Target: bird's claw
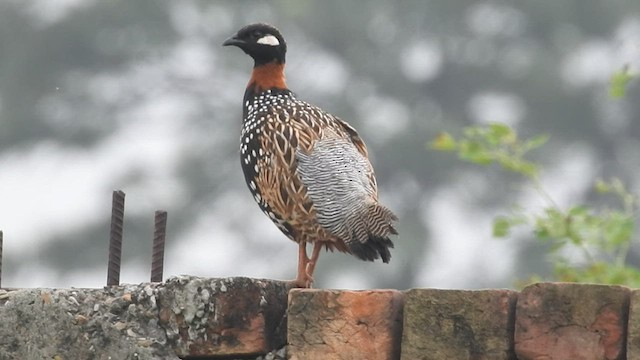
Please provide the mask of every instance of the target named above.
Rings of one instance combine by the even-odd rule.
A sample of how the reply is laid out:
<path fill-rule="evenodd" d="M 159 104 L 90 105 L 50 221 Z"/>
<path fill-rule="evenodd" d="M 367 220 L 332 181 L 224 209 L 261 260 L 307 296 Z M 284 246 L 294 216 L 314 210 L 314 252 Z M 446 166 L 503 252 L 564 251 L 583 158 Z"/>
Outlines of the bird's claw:
<path fill-rule="evenodd" d="M 289 283 L 291 283 L 292 287 L 297 288 L 311 288 L 314 280 L 307 274 L 308 275 L 304 277 L 300 277 L 293 280 L 290 280 Z"/>

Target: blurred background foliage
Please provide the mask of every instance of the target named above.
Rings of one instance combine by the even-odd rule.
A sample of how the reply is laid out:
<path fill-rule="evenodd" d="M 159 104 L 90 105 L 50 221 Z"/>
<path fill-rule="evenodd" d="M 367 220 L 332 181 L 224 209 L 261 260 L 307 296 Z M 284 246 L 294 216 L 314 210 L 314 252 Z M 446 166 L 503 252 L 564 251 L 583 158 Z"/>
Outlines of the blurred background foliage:
<path fill-rule="evenodd" d="M 526 138 L 549 133 L 549 143 L 530 153 L 531 160 L 545 167 L 539 178 L 562 212 L 581 202 L 602 202 L 593 186 L 596 179 L 620 178 L 631 194 L 640 192 L 640 86 L 631 81 L 623 97 L 610 97 L 610 77 L 625 66 L 635 74 L 640 69 L 640 3 L 635 0 L 538 2 L 526 1 L 233 1 L 188 1 L 7 0 L 0 2 L 0 227 L 5 235 L 3 286 L 103 286 L 106 276 L 108 224 L 112 189 L 122 189 L 127 193 L 123 282 L 138 282 L 148 280 L 153 210 L 166 209 L 169 213 L 165 275 L 294 277 L 297 249 L 260 212 L 245 187 L 239 165 L 238 150 L 242 95 L 252 63 L 236 49 L 221 48 L 222 41 L 248 22 L 270 22 L 282 30 L 288 42 L 288 85 L 301 97 L 354 124 L 368 144 L 377 174 L 382 200 L 400 216 L 399 235 L 391 264 L 365 263 L 343 254 L 322 255 L 316 274 L 316 286 L 360 288 L 457 287 L 507 287 L 534 274 L 549 276 L 554 269 L 545 253 L 551 245 L 538 243 L 530 230 L 515 228 L 507 234 L 513 241 L 492 239 L 493 219 L 516 203 L 533 213 L 546 205 L 518 175 L 478 168 L 425 148 L 425 143 L 443 131 L 458 134 L 468 126 L 504 123 Z M 640 263 L 637 243 L 632 242 L 626 259 L 631 265 Z M 566 250 L 566 261 L 578 264 L 585 261 L 582 251 Z"/>
<path fill-rule="evenodd" d="M 629 191 L 619 178 L 614 178 L 607 181 L 598 179 L 593 188 L 599 193 L 613 195 L 618 204 L 598 207 L 594 204 L 574 204 L 562 209 L 539 178 L 544 168 L 539 164 L 528 161 L 525 156 L 528 152 L 544 145 L 549 138 L 543 135 L 529 139 L 521 139 L 515 130 L 503 124 L 493 123 L 488 125 L 467 127 L 459 139 L 446 132 L 439 135 L 430 144 L 434 150 L 457 152 L 461 160 L 481 165 L 498 164 L 505 170 L 522 176 L 545 205 L 537 212 L 515 204 L 508 213 L 495 217 L 493 223 L 493 235 L 498 238 L 508 238 L 514 227 L 527 226 L 539 241 L 547 245 L 547 252 L 553 265 L 553 274 L 545 279 L 551 281 L 582 282 L 627 285 L 633 287 L 640 287 L 640 269 L 627 261 L 636 231 L 640 198 Z M 613 97 L 623 97 L 626 91 L 626 85 L 617 84 L 619 76 L 614 74 L 612 83 Z M 528 279 L 517 281 L 521 285 L 546 280 L 538 275 L 534 275 Z M 571 256 L 577 252 L 582 256 L 581 261 L 572 261 Z M 628 83 L 634 76 L 625 76 L 624 82 Z"/>

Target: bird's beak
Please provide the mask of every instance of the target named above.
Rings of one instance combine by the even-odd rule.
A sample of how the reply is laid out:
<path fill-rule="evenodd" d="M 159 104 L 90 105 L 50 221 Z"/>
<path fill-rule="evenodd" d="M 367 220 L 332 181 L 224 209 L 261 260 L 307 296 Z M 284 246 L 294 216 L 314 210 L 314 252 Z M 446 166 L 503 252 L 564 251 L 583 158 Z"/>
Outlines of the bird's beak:
<path fill-rule="evenodd" d="M 222 46 L 239 46 L 245 43 L 243 40 L 241 40 L 234 36 L 225 40 L 222 44 Z"/>

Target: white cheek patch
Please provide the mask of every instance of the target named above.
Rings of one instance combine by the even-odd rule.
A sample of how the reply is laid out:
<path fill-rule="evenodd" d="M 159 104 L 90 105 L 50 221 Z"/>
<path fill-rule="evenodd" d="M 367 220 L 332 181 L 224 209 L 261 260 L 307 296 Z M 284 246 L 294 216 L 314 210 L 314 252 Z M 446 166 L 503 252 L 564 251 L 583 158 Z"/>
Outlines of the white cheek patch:
<path fill-rule="evenodd" d="M 276 46 L 280 44 L 278 39 L 275 36 L 271 35 L 266 35 L 257 40 L 257 43 L 260 44 L 268 45 L 272 46 Z"/>

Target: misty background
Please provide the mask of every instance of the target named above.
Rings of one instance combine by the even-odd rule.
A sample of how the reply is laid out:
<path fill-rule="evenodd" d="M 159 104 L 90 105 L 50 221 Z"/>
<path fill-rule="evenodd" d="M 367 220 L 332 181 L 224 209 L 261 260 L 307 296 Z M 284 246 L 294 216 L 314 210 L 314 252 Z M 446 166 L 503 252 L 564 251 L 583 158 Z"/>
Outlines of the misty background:
<path fill-rule="evenodd" d="M 317 288 L 395 288 L 424 287 L 459 288 L 508 287 L 534 273 L 549 275 L 551 268 L 543 248 L 525 228 L 507 239 L 491 238 L 492 219 L 518 204 L 534 210 L 542 205 L 524 183 L 494 167 L 480 167 L 460 162 L 454 154 L 434 152 L 425 145 L 442 130 L 458 135 L 466 125 L 506 122 L 526 138 L 547 132 L 551 141 L 531 155 L 544 165 L 543 182 L 562 207 L 594 200 L 593 182 L 598 178 L 621 177 L 635 193 L 640 192 L 640 86 L 635 82 L 622 100 L 608 96 L 608 78 L 627 63 L 633 73 L 640 71 L 640 4 L 637 0 L 483 1 L 197 1 L 0 0 L 0 228 L 4 233 L 3 287 L 99 287 L 105 284 L 112 190 L 122 189 L 126 195 L 122 282 L 136 283 L 149 280 L 154 210 L 165 209 L 169 215 L 164 277 L 185 274 L 214 277 L 243 276 L 292 280 L 296 274 L 297 248 L 263 215 L 247 190 L 239 164 L 239 144 L 242 96 L 253 61 L 239 50 L 221 47 L 222 41 L 250 22 L 268 22 L 281 29 L 288 43 L 287 82 L 298 96 L 350 122 L 366 140 L 377 175 L 381 200 L 400 217 L 391 264 L 366 263 L 346 254 L 322 254 L 315 275 Z M 631 260 L 640 265 L 637 248 L 631 252 Z"/>

